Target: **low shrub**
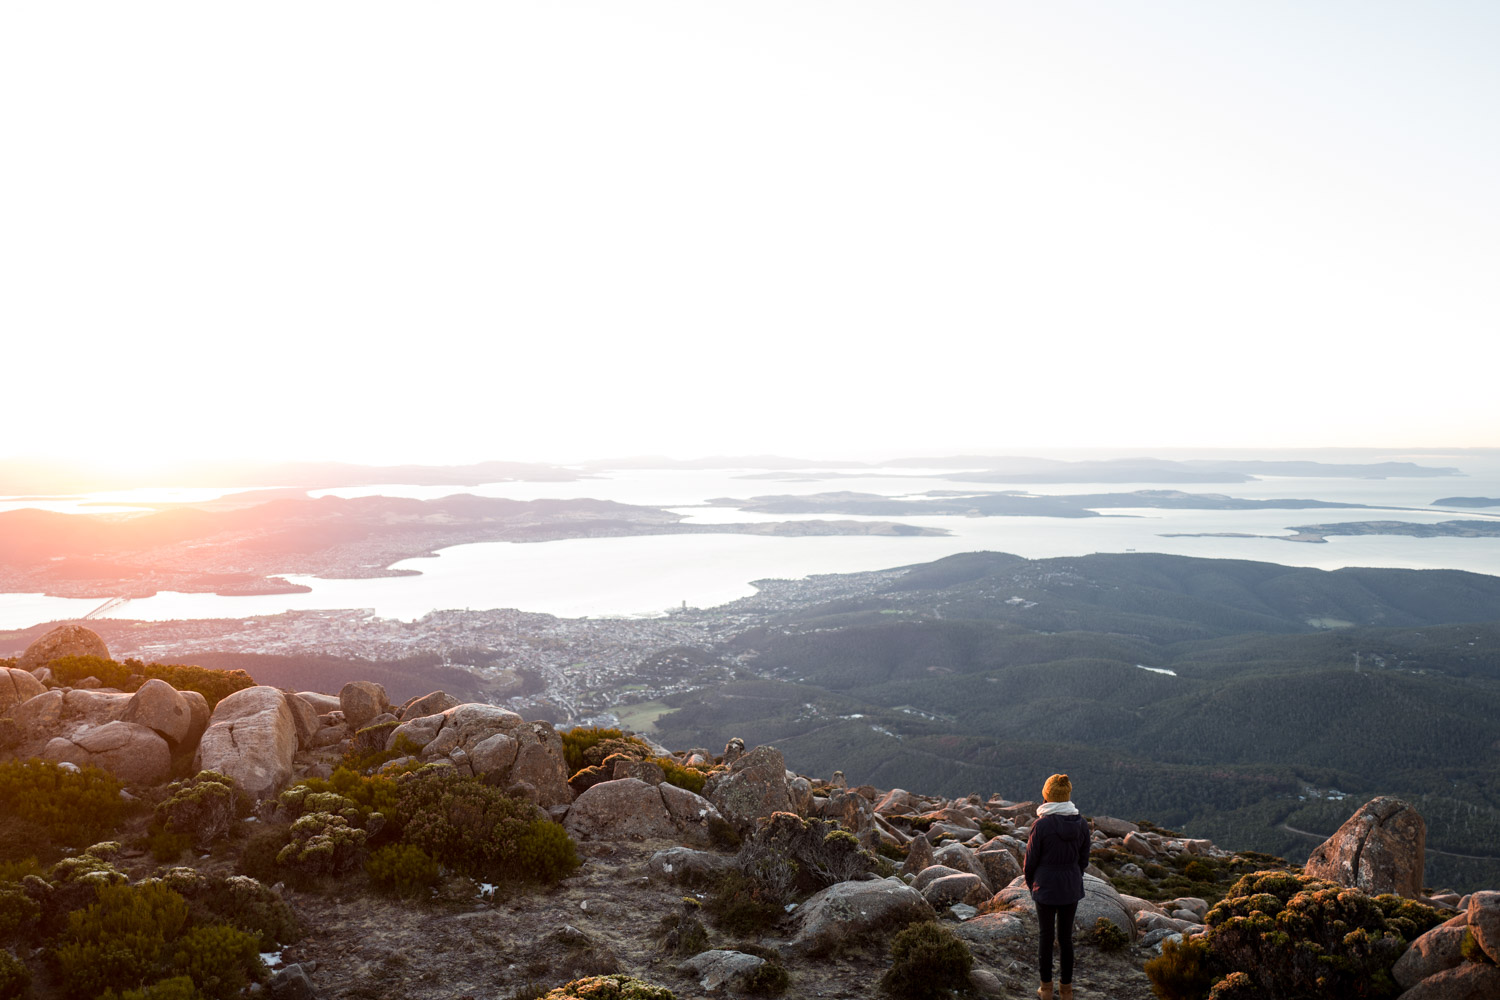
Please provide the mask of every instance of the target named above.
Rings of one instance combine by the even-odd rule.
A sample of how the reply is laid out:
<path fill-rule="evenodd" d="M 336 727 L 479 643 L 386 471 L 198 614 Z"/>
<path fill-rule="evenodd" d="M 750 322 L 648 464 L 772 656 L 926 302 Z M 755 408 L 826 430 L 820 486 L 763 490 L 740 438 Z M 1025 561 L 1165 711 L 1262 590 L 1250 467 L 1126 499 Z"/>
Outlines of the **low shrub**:
<path fill-rule="evenodd" d="M 299 816 L 305 811 L 304 804 L 309 794 L 333 793 L 349 800 L 359 811 L 362 821 L 375 811 L 389 816 L 398 799 L 397 781 L 390 777 L 364 775 L 346 767 L 338 767 L 328 779 L 308 778 L 282 793 L 277 802 L 293 817 Z"/>
<path fill-rule="evenodd" d="M 612 753 L 625 753 L 631 757 L 643 758 L 651 756 L 650 748 L 645 742 L 618 729 L 590 727 L 576 727 L 560 735 L 563 742 L 565 760 L 569 776 L 588 766 L 597 766 Z"/>
<path fill-rule="evenodd" d="M 0 949 L 0 1000 L 22 1000 L 30 994 L 31 974 L 26 965 L 5 950 Z"/>
<path fill-rule="evenodd" d="M 778 996 L 786 992 L 790 985 L 790 976 L 783 965 L 768 960 L 745 975 L 740 985 L 743 991 L 752 995 L 769 996 Z"/>
<path fill-rule="evenodd" d="M 391 731 L 400 725 L 400 721 L 392 720 L 367 727 L 358 731 L 351 747 L 345 754 L 340 763 L 340 767 L 364 774 L 377 769 L 390 761 L 405 757 L 413 757 L 419 754 L 423 748 L 403 732 L 389 749 L 385 745 Z"/>
<path fill-rule="evenodd" d="M 783 913 L 785 895 L 771 891 L 741 870 L 732 869 L 719 876 L 712 885 L 703 907 L 717 927 L 727 933 L 739 935 L 759 934 L 774 925 Z"/>
<path fill-rule="evenodd" d="M 188 977 L 201 994 L 214 1000 L 230 1000 L 253 981 L 259 981 L 265 977 L 265 968 L 259 957 L 257 936 L 223 924 L 208 924 L 194 927 L 182 934 L 176 942 L 172 964 L 175 970 Z"/>
<path fill-rule="evenodd" d="M 227 877 L 199 872 L 189 868 L 177 868 L 167 873 L 161 881 L 186 899 L 189 905 L 190 921 L 195 924 L 226 924 L 256 937 L 259 951 L 273 951 L 282 945 L 293 943 L 301 937 L 301 928 L 293 910 L 274 890 L 256 879 L 242 875 Z"/>
<path fill-rule="evenodd" d="M 120 662 L 96 656 L 71 656 L 54 659 L 48 665 L 59 684 L 72 685 L 89 676 L 97 678 L 104 686 L 127 691 L 136 690 L 146 680 L 154 678 L 165 681 L 178 691 L 195 691 L 203 695 L 211 711 L 221 699 L 236 691 L 256 685 L 254 679 L 243 670 L 224 671 L 192 665 L 151 663 L 147 664 L 137 658 Z"/>
<path fill-rule="evenodd" d="M 440 876 L 440 867 L 437 861 L 420 848 L 409 844 L 391 844 L 374 851 L 366 862 L 366 870 L 372 885 L 379 891 L 407 899 L 427 895 L 431 887 L 436 884 Z"/>
<path fill-rule="evenodd" d="M 696 769 L 684 766 L 671 757 L 657 757 L 652 760 L 662 768 L 666 782 L 676 786 L 701 795 L 707 779 L 707 775 Z"/>
<path fill-rule="evenodd" d="M 1115 924 L 1107 918 L 1099 917 L 1086 936 L 1088 942 L 1103 951 L 1108 952 L 1116 952 L 1122 950 L 1130 944 L 1130 937 Z"/>
<path fill-rule="evenodd" d="M 41 914 L 41 908 L 23 889 L 19 882 L 0 882 L 0 945 L 21 937 L 34 926 Z"/>
<path fill-rule="evenodd" d="M 682 910 L 665 915 L 658 924 L 658 949 L 668 954 L 679 956 L 695 955 L 709 949 L 709 938 L 700 918 L 701 904 L 693 897 L 684 897 Z"/>
<path fill-rule="evenodd" d="M 309 812 L 302 815 L 289 827 L 290 839 L 276 856 L 276 865 L 313 877 L 334 875 L 353 869 L 359 862 L 367 836 L 364 830 L 351 826 L 344 817 L 325 812 Z"/>
<path fill-rule="evenodd" d="M 910 925 L 898 933 L 892 941 L 890 966 L 879 982 L 882 991 L 900 1000 L 935 1000 L 949 995 L 950 991 L 966 989 L 973 960 L 967 945 L 947 928 L 934 922 L 926 921 Z"/>
<path fill-rule="evenodd" d="M 1433 908 L 1394 896 L 1375 897 L 1295 873 L 1263 872 L 1243 876 L 1206 917 L 1208 944 L 1224 971 L 1244 971 L 1262 990 L 1274 996 L 1321 997 L 1395 997 L 1400 991 L 1389 971 L 1413 937 L 1442 921 Z"/>
<path fill-rule="evenodd" d="M 676 1000 L 675 994 L 665 988 L 656 986 L 624 974 L 593 976 L 570 982 L 545 994 L 544 1000 Z"/>
<path fill-rule="evenodd" d="M 182 896 L 159 884 L 146 883 L 138 886 L 109 885 L 98 888 L 96 903 L 69 915 L 67 928 L 52 955 L 62 993 L 77 1000 L 91 1000 L 111 987 L 144 985 L 158 977 L 154 975 L 166 956 L 169 943 L 177 937 L 187 921 L 188 907 Z"/>
<path fill-rule="evenodd" d="M 120 796 L 121 782 L 99 768 L 66 766 L 38 760 L 0 762 L 0 860 L 12 861 L 27 857 L 57 857 L 59 847 L 81 847 L 111 835 L 131 810 L 131 804 Z"/>
<path fill-rule="evenodd" d="M 111 989 L 102 994 L 99 1000 L 200 1000 L 200 995 L 192 979 L 187 976 L 178 976 L 159 981 L 143 988 L 127 990 L 118 994 Z"/>
<path fill-rule="evenodd" d="M 273 884 L 283 879 L 284 871 L 277 862 L 280 852 L 290 841 L 290 827 L 277 825 L 258 830 L 249 837 L 241 851 L 236 867 L 239 874 L 267 884 Z"/>
<path fill-rule="evenodd" d="M 789 882 L 782 894 L 789 899 L 791 891 L 811 893 L 838 882 L 846 881 L 877 870 L 877 857 L 862 849 L 856 837 L 834 824 L 817 818 L 804 819 L 792 813 L 778 812 L 760 825 L 741 848 L 738 860 L 740 867 L 753 877 L 769 886 L 779 881 Z"/>
<path fill-rule="evenodd" d="M 472 877 L 494 882 L 534 880 L 553 883 L 575 871 L 580 863 L 573 842 L 560 825 L 545 818 L 533 803 L 511 797 L 481 781 L 448 773 L 412 777 L 401 782 L 392 817 L 403 841 L 422 849 L 443 864 Z"/>
<path fill-rule="evenodd" d="M 168 797 L 156 807 L 155 818 L 162 832 L 189 836 L 194 847 L 204 848 L 230 831 L 240 812 L 241 804 L 235 791 L 233 779 L 218 772 L 206 770 L 192 778 L 172 783 L 167 789 Z"/>
<path fill-rule="evenodd" d="M 1493 960 L 1486 954 L 1473 932 L 1472 928 L 1466 928 L 1465 934 L 1460 944 L 1460 952 L 1463 958 L 1469 962 L 1487 964 L 1495 964 Z"/>
<path fill-rule="evenodd" d="M 1197 936 L 1184 939 L 1169 938 L 1163 941 L 1161 955 L 1145 962 L 1144 967 L 1156 996 L 1164 1000 L 1203 1000 L 1214 980 L 1210 950 L 1206 941 Z"/>
<path fill-rule="evenodd" d="M 1259 988 L 1247 974 L 1236 971 L 1217 981 L 1207 994 L 1207 1000 L 1273 1000 Z"/>

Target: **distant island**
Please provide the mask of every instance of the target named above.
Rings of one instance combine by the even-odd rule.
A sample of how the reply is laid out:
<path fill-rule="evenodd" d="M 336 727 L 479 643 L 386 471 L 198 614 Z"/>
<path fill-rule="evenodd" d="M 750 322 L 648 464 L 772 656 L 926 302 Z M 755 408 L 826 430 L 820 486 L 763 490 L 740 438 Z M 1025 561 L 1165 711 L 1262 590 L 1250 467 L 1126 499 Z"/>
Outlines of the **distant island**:
<path fill-rule="evenodd" d="M 895 459 L 883 464 L 885 468 L 911 468 L 967 470 L 915 476 L 965 482 L 1018 484 L 1035 483 L 1160 483 L 1167 484 L 1252 482 L 1262 476 L 1342 478 L 1444 477 L 1463 474 L 1453 467 L 1423 466 L 1408 462 L 1334 463 L 1300 460 L 1287 461 L 1204 459 L 1178 461 L 1145 457 L 1099 460 L 1069 461 L 1029 457 L 951 456 L 947 457 Z M 892 477 L 889 471 L 814 472 L 835 467 L 832 463 L 818 466 L 804 464 L 774 466 L 776 470 L 797 469 L 799 480 L 847 478 Z M 747 479 L 789 479 L 783 470 L 741 476 Z"/>
<path fill-rule="evenodd" d="M 1199 494 L 1170 490 L 1146 490 L 1123 493 L 1041 496 L 1015 491 L 973 493 L 947 490 L 922 493 L 923 499 L 893 498 L 877 494 L 843 491 L 803 495 L 770 495 L 739 499 L 723 497 L 707 501 L 710 506 L 735 508 L 747 512 L 785 514 L 822 513 L 883 516 L 916 516 L 920 515 L 1100 517 L 1096 508 L 1135 508 L 1224 510 L 1297 509 L 1327 508 L 1389 509 L 1360 504 L 1301 499 L 1247 499 L 1218 494 Z"/>
<path fill-rule="evenodd" d="M 1478 508 L 1500 506 L 1500 498 L 1476 497 L 1448 497 L 1433 501 L 1431 506 L 1468 507 Z"/>
<path fill-rule="evenodd" d="M 850 535 L 927 536 L 948 534 L 945 530 L 878 521 L 823 520 L 740 524 L 686 524 L 683 515 L 658 508 L 591 499 L 521 501 L 460 494 L 436 500 L 384 497 L 320 498 L 275 491 L 226 497 L 199 504 L 160 504 L 143 513 L 80 515 L 30 509 L 0 512 L 0 592 L 37 592 L 66 597 L 146 597 L 163 590 L 230 595 L 304 593 L 310 588 L 288 581 L 282 574 L 341 579 L 418 575 L 415 569 L 392 569 L 394 563 L 460 544 L 495 541 L 534 542 L 571 538 L 661 534 Z"/>
<path fill-rule="evenodd" d="M 1293 535 L 1272 535 L 1232 532 L 1164 533 L 1159 537 L 1219 537 L 1264 538 L 1295 542 L 1324 543 L 1332 536 L 1383 535 L 1429 538 L 1434 537 L 1500 537 L 1500 521 L 1466 521 L 1455 520 L 1435 523 L 1423 523 L 1396 521 L 1373 521 L 1297 526 L 1287 528 Z"/>

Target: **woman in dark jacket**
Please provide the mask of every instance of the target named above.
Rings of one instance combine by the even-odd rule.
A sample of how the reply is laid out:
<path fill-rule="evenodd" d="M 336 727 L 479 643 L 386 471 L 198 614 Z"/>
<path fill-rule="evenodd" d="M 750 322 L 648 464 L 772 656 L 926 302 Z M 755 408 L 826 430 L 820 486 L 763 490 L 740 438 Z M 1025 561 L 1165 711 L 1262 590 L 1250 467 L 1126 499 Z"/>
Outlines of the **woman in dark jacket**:
<path fill-rule="evenodd" d="M 1041 930 L 1039 961 L 1041 984 L 1037 994 L 1044 1000 L 1051 1000 L 1053 993 L 1052 975 L 1054 936 L 1059 940 L 1061 1000 L 1073 1000 L 1072 979 L 1074 956 L 1072 934 L 1077 905 L 1084 898 L 1083 873 L 1088 864 L 1091 839 L 1091 830 L 1071 801 L 1072 786 L 1067 774 L 1054 774 L 1044 783 L 1043 804 L 1038 809 L 1038 818 L 1032 825 L 1026 851 L 1024 877 L 1035 903 Z"/>

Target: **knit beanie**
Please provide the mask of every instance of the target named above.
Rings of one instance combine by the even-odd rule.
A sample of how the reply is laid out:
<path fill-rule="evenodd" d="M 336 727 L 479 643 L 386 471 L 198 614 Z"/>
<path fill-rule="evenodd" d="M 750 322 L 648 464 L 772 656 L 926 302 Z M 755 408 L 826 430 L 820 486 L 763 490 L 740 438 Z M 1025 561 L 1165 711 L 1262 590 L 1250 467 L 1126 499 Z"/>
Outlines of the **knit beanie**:
<path fill-rule="evenodd" d="M 1053 774 L 1045 783 L 1043 791 L 1043 799 L 1047 802 L 1063 802 L 1070 801 L 1072 792 L 1072 784 L 1067 774 Z"/>

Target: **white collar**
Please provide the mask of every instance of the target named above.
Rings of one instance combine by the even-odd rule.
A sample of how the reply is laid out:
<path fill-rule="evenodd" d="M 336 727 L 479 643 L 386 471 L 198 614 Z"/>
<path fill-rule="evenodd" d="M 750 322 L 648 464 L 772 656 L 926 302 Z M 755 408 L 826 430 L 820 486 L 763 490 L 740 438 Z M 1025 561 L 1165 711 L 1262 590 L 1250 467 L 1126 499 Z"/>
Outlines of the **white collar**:
<path fill-rule="evenodd" d="M 1052 815 L 1078 815 L 1078 808 L 1070 801 L 1062 802 L 1045 802 L 1037 808 L 1037 816 L 1042 817 Z"/>

